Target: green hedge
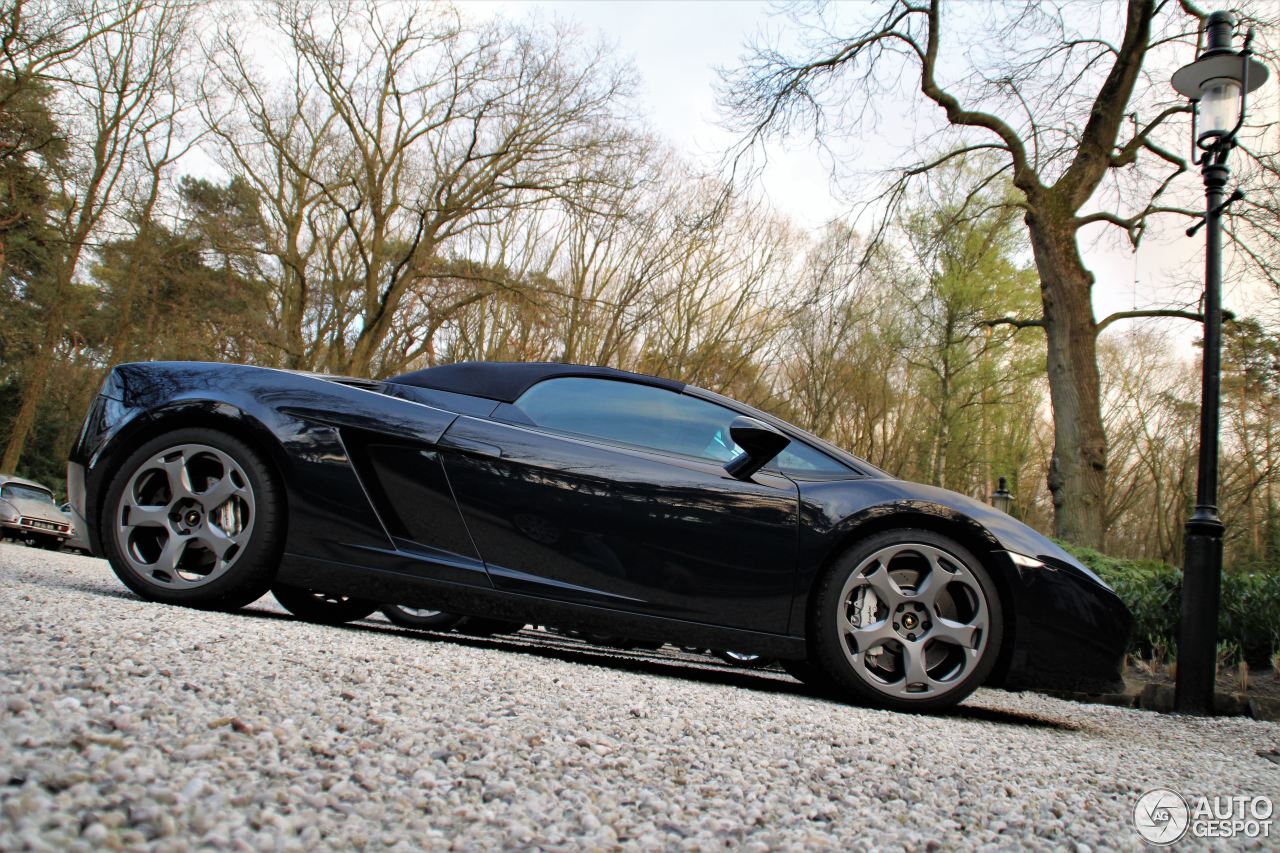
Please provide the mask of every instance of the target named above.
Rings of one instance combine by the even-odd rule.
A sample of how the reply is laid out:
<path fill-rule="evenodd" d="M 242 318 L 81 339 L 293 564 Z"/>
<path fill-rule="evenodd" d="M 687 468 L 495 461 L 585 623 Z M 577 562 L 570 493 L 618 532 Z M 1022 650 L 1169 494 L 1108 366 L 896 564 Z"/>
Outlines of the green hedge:
<path fill-rule="evenodd" d="M 1149 657 L 1155 648 L 1176 653 L 1177 629 L 1180 612 L 1181 569 L 1153 560 L 1127 560 L 1110 557 L 1093 550 L 1059 543 L 1111 585 L 1133 613 L 1135 620 L 1130 643 L 1131 651 Z M 1219 643 L 1232 643 L 1250 666 L 1257 668 L 1269 666 L 1272 655 L 1280 650 L 1280 572 L 1230 572 L 1223 575 L 1219 616 Z"/>

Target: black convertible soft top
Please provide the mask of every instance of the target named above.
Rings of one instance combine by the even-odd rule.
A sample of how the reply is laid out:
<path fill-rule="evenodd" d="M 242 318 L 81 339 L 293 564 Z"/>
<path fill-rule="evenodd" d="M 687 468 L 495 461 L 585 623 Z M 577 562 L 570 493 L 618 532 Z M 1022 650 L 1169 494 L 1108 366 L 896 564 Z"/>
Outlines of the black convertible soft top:
<path fill-rule="evenodd" d="M 527 389 L 545 379 L 564 377 L 593 377 L 606 378 L 666 388 L 677 392 L 683 390 L 685 383 L 604 367 L 545 362 L 460 362 L 420 370 L 393 377 L 387 381 L 393 383 L 475 396 L 508 403 L 513 402 Z"/>

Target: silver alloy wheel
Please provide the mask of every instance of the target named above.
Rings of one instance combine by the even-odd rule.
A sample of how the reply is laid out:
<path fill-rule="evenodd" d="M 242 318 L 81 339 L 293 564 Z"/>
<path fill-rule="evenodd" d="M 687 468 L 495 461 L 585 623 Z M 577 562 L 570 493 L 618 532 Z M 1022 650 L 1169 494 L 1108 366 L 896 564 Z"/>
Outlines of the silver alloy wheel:
<path fill-rule="evenodd" d="M 322 605 L 342 605 L 354 600 L 351 596 L 334 594 L 311 590 L 309 594 L 316 602 Z"/>
<path fill-rule="evenodd" d="M 441 615 L 443 611 L 419 608 L 415 608 L 403 605 L 392 605 L 398 610 L 409 616 L 419 618 L 432 618 Z"/>
<path fill-rule="evenodd" d="M 761 655 L 754 653 L 725 650 L 722 654 L 736 661 L 743 663 L 752 663 L 760 660 Z"/>
<path fill-rule="evenodd" d="M 158 452 L 135 470 L 122 492 L 115 513 L 117 545 L 130 569 L 145 580 L 173 587 L 192 588 L 207 584 L 226 573 L 243 553 L 252 535 L 256 512 L 253 488 L 241 465 L 225 452 L 204 444 L 180 444 Z"/>
<path fill-rule="evenodd" d="M 940 697 L 956 688 L 981 659 L 989 636 L 989 609 L 980 582 L 961 560 L 938 547 L 917 543 L 899 543 L 882 548 L 863 561 L 846 581 L 839 597 L 838 627 L 843 652 L 855 671 L 869 686 L 886 695 L 911 699 Z"/>

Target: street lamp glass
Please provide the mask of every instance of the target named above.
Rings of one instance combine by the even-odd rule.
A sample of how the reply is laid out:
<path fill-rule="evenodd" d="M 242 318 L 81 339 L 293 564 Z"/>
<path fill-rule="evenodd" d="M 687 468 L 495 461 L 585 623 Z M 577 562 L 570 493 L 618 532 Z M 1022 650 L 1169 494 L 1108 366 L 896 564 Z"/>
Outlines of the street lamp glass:
<path fill-rule="evenodd" d="M 1239 115 L 1241 89 L 1239 80 L 1225 77 L 1219 77 L 1206 82 L 1201 91 L 1200 108 L 1200 140 L 1210 137 L 1219 137 L 1231 132 L 1235 128 Z"/>
<path fill-rule="evenodd" d="M 991 502 L 994 508 L 1006 514 L 1009 514 L 1012 506 L 1012 494 L 1008 491 L 1006 477 L 999 477 L 997 489 L 992 495 Z"/>

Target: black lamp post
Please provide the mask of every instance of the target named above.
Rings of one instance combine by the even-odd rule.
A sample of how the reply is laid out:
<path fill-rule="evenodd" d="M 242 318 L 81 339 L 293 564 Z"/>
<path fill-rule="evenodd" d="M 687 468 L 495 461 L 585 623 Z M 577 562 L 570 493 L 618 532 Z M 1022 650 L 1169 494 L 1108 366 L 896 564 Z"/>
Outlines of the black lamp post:
<path fill-rule="evenodd" d="M 1221 323 L 1221 217 L 1232 202 L 1244 196 L 1238 191 L 1223 199 L 1230 172 L 1226 161 L 1244 121 L 1248 94 L 1263 84 L 1268 76 L 1267 68 L 1251 57 L 1252 29 L 1247 35 L 1240 53 L 1233 50 L 1235 19 L 1230 12 L 1214 12 L 1206 20 L 1207 45 L 1196 61 L 1179 69 L 1172 77 L 1172 86 L 1192 102 L 1192 162 L 1201 166 L 1206 192 L 1206 213 L 1202 222 L 1187 230 L 1190 237 L 1203 224 L 1207 235 L 1206 276 L 1204 296 L 1203 380 L 1196 506 L 1186 525 L 1175 708 L 1182 713 L 1207 714 L 1213 711 L 1223 526 L 1217 512 Z"/>
<path fill-rule="evenodd" d="M 1013 497 L 1007 487 L 1007 481 L 1005 477 L 998 477 L 998 486 L 992 495 L 991 502 L 994 508 L 1006 514 L 1010 513 Z"/>

